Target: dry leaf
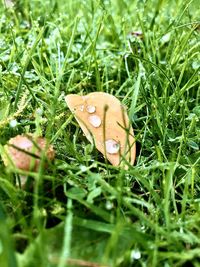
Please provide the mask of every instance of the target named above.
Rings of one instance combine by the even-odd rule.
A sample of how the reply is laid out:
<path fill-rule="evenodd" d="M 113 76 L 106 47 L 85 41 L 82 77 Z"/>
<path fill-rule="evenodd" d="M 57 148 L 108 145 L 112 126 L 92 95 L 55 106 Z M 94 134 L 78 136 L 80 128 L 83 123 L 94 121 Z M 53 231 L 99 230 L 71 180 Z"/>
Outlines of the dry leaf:
<path fill-rule="evenodd" d="M 101 92 L 94 92 L 85 96 L 81 96 L 74 94 L 67 95 L 65 98 L 67 104 L 70 110 L 74 113 L 75 117 L 88 140 L 92 143 L 94 142 L 97 149 L 115 166 L 119 165 L 123 156 L 131 164 L 133 164 L 135 160 L 136 149 L 134 135 L 133 130 L 130 124 L 128 116 L 125 108 L 120 102 L 117 98 L 107 93 Z"/>

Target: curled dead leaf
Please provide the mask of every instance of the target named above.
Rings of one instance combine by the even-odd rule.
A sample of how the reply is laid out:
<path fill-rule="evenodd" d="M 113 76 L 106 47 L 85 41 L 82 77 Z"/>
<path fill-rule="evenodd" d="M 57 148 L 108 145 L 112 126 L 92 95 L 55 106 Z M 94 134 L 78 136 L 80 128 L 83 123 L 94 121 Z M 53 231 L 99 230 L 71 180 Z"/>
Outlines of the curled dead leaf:
<path fill-rule="evenodd" d="M 78 122 L 86 137 L 90 142 L 95 144 L 96 148 L 115 166 L 119 165 L 123 162 L 122 158 L 124 158 L 131 164 L 135 162 L 136 148 L 133 130 L 131 125 L 125 108 L 117 98 L 107 93 L 101 92 L 94 92 L 84 96 L 81 96 L 74 94 L 67 95 L 65 98 L 66 103 Z"/>

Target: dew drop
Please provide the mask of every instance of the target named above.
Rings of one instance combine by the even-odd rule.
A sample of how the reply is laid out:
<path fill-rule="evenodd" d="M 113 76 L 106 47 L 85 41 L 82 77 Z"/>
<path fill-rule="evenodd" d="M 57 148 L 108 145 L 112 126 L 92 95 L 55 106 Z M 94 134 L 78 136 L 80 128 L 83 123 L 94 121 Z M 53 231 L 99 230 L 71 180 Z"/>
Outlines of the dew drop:
<path fill-rule="evenodd" d="M 80 169 L 82 172 L 86 172 L 87 171 L 87 167 L 83 165 L 80 165 Z"/>
<path fill-rule="evenodd" d="M 88 105 L 87 108 L 86 108 L 88 113 L 94 113 L 96 111 L 96 107 L 91 105 Z"/>
<path fill-rule="evenodd" d="M 79 109 L 82 113 L 84 110 L 84 105 L 80 105 L 82 106 L 79 106 Z"/>
<path fill-rule="evenodd" d="M 16 127 L 18 123 L 17 120 L 14 119 L 10 121 L 10 127 L 12 128 Z"/>
<path fill-rule="evenodd" d="M 120 147 L 119 143 L 112 139 L 110 139 L 105 142 L 106 150 L 109 154 L 114 154 L 118 153 L 118 152 L 120 148 Z"/>
<path fill-rule="evenodd" d="M 141 252 L 137 249 L 135 249 L 131 251 L 131 260 L 139 260 L 141 257 Z"/>
<path fill-rule="evenodd" d="M 105 206 L 107 210 L 111 210 L 113 207 L 113 203 L 109 200 L 107 201 L 106 202 Z"/>
<path fill-rule="evenodd" d="M 44 115 L 43 114 L 43 109 L 41 108 L 37 108 L 36 110 L 36 114 L 40 116 Z"/>
<path fill-rule="evenodd" d="M 89 123 L 96 128 L 100 126 L 101 124 L 101 120 L 99 116 L 95 115 L 91 115 L 90 117 L 89 115 L 88 121 L 89 119 Z"/>

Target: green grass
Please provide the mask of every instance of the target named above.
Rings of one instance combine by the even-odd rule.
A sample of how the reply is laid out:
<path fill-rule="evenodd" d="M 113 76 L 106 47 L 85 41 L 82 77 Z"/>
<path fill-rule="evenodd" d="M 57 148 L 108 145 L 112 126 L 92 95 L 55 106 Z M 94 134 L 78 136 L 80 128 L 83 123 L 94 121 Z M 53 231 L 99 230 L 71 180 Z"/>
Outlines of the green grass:
<path fill-rule="evenodd" d="M 15 181 L 23 171 L 5 167 L 0 159 L 0 266 L 4 267 L 107 266 L 166 266 L 200 266 L 200 89 L 199 85 L 200 49 L 200 20 L 199 1 L 180 1 L 154 0 L 150 1 L 118 0 L 99 1 L 61 0 L 18 0 L 13 8 L 5 8 L 2 0 L 0 7 L 0 149 L 2 154 L 4 144 L 15 135 L 29 132 L 41 134 L 51 141 L 56 151 L 56 160 L 47 169 L 41 168 L 38 173 L 30 172 L 26 173 L 33 186 L 27 183 L 25 190 L 16 187 Z M 108 165 L 103 158 L 86 139 L 64 101 L 64 96 L 69 93 L 86 94 L 94 91 L 103 91 L 114 95 L 126 105 L 135 133 L 137 144 L 137 159 L 135 165 L 126 170 Z M 133 31 L 142 31 L 144 36 L 140 39 L 134 36 Z M 13 120 L 17 120 L 17 125 L 12 127 Z"/>

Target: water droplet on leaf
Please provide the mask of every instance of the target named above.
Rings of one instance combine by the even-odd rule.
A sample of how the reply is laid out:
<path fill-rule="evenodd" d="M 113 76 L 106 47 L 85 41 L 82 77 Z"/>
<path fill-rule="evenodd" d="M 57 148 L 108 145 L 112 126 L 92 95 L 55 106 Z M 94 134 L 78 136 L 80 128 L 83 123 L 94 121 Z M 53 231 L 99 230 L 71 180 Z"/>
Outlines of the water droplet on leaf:
<path fill-rule="evenodd" d="M 83 112 L 84 110 L 84 105 L 81 105 L 79 108 L 79 110 Z"/>
<path fill-rule="evenodd" d="M 112 139 L 110 139 L 105 142 L 106 150 L 109 154 L 114 154 L 118 153 L 118 152 L 120 148 L 120 147 L 119 143 Z"/>
<path fill-rule="evenodd" d="M 87 108 L 87 112 L 90 113 L 94 113 L 96 111 L 96 107 L 91 105 L 88 105 Z"/>
<path fill-rule="evenodd" d="M 100 126 L 101 124 L 101 120 L 99 116 L 95 115 L 91 115 L 90 117 L 89 115 L 88 121 L 89 119 L 89 123 L 96 128 Z"/>

